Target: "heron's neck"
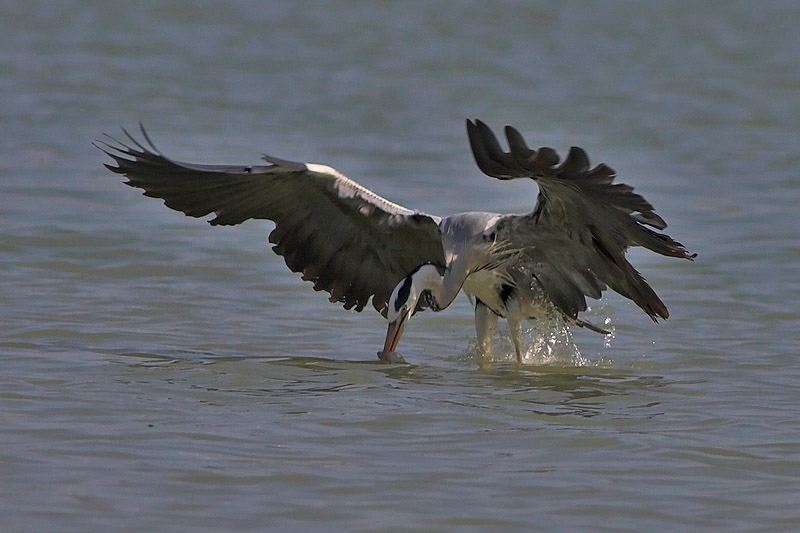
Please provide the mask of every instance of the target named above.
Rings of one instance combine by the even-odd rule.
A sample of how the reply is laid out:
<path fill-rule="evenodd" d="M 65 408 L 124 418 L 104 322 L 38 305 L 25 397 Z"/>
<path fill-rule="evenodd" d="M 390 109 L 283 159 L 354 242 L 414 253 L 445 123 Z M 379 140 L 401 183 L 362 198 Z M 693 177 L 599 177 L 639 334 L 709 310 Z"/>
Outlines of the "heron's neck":
<path fill-rule="evenodd" d="M 428 290 L 433 301 L 432 304 L 436 310 L 441 310 L 449 306 L 454 300 L 461 288 L 461 283 L 454 283 L 453 278 L 446 273 L 445 276 L 441 276 L 437 268 L 432 265 L 422 265 L 414 275 L 413 280 L 420 294 Z"/>

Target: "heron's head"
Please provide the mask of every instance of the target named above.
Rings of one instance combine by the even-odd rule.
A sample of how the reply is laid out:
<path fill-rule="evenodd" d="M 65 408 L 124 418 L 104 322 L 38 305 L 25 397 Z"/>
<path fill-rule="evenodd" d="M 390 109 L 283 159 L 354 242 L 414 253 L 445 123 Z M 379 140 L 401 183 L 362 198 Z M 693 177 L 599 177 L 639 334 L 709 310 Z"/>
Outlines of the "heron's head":
<path fill-rule="evenodd" d="M 419 267 L 410 273 L 400 281 L 394 289 L 388 303 L 387 317 L 389 324 L 383 349 L 378 356 L 383 360 L 388 361 L 397 358 L 393 355 L 409 319 L 419 310 L 429 307 L 437 311 L 439 306 L 435 296 L 442 284 L 442 279 L 438 269 L 434 265 L 427 264 Z"/>

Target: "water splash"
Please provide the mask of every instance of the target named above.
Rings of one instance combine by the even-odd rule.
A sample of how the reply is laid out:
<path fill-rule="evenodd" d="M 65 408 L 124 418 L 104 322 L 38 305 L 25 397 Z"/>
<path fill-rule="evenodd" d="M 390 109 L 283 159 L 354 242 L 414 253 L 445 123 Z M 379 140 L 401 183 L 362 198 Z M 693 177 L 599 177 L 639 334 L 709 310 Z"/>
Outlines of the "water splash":
<path fill-rule="evenodd" d="M 537 306 L 537 319 L 524 322 L 527 327 L 522 330 L 520 338 L 523 349 L 522 364 L 537 366 L 584 367 L 591 366 L 606 366 L 613 365 L 613 360 L 598 353 L 596 358 L 591 359 L 583 355 L 575 341 L 568 321 L 555 306 L 541 294 Z M 516 363 L 516 353 L 505 321 L 501 320 L 493 336 L 493 355 L 484 357 L 475 337 L 470 341 L 469 347 L 460 358 L 478 362 L 482 365 L 496 363 Z M 616 329 L 612 324 L 612 318 L 606 315 L 602 322 L 602 328 L 610 332 L 603 337 L 603 348 L 609 350 L 616 336 Z M 605 315 L 605 304 L 599 301 L 594 307 L 588 307 L 586 311 L 597 317 Z"/>
<path fill-rule="evenodd" d="M 520 339 L 523 347 L 522 364 L 531 365 L 573 366 L 578 367 L 592 365 L 591 361 L 582 355 L 564 318 L 557 312 L 547 316 L 528 322 L 528 327 L 523 329 Z M 483 363 L 506 362 L 512 363 L 516 361 L 515 350 L 508 333 L 507 327 L 501 325 L 497 328 L 493 341 L 493 355 L 485 358 L 481 353 L 476 341 L 472 341 L 466 355 L 480 359 Z"/>
<path fill-rule="evenodd" d="M 523 364 L 585 366 L 590 362 L 581 353 L 574 339 L 571 331 L 564 318 L 558 315 L 543 318 L 532 322 L 530 328 L 526 329 L 521 339 L 529 346 L 523 355 Z"/>
<path fill-rule="evenodd" d="M 605 335 L 603 343 L 604 348 L 609 349 L 611 348 L 612 341 L 616 338 L 616 330 L 611 324 L 612 321 L 610 317 L 605 317 L 604 323 L 605 329 L 610 332 Z"/>

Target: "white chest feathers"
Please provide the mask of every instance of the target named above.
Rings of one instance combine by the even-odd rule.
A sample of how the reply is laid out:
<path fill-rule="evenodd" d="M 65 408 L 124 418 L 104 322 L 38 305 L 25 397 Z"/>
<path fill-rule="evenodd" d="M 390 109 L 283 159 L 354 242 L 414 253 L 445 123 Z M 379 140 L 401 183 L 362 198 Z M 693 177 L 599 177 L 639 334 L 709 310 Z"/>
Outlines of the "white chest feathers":
<path fill-rule="evenodd" d="M 515 289 L 508 279 L 495 270 L 482 270 L 471 274 L 467 277 L 463 285 L 463 289 L 468 295 L 473 296 L 479 300 L 496 314 L 501 317 L 506 317 L 507 304 L 510 299 L 514 297 Z"/>

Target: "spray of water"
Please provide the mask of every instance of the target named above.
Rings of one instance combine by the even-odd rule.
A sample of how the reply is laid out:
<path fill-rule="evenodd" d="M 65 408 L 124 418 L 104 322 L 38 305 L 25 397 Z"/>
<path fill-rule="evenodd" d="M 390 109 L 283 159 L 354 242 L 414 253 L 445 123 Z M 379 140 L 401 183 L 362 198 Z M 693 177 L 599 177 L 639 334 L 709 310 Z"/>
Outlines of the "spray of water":
<path fill-rule="evenodd" d="M 582 355 L 575 341 L 567 320 L 555 308 L 544 309 L 539 318 L 526 323 L 528 327 L 522 331 L 521 340 L 524 347 L 522 361 L 523 365 L 546 366 L 567 366 L 582 367 L 611 362 L 605 359 L 594 361 Z M 482 356 L 476 341 L 471 342 L 466 354 L 470 358 L 480 358 L 482 363 L 506 362 L 511 363 L 516 362 L 515 350 L 505 327 L 501 324 L 496 331 L 493 341 L 493 355 L 489 357 Z M 603 347 L 608 349 L 616 336 L 615 330 L 611 325 L 611 318 L 606 318 L 603 322 L 604 326 L 609 332 L 603 339 Z"/>

